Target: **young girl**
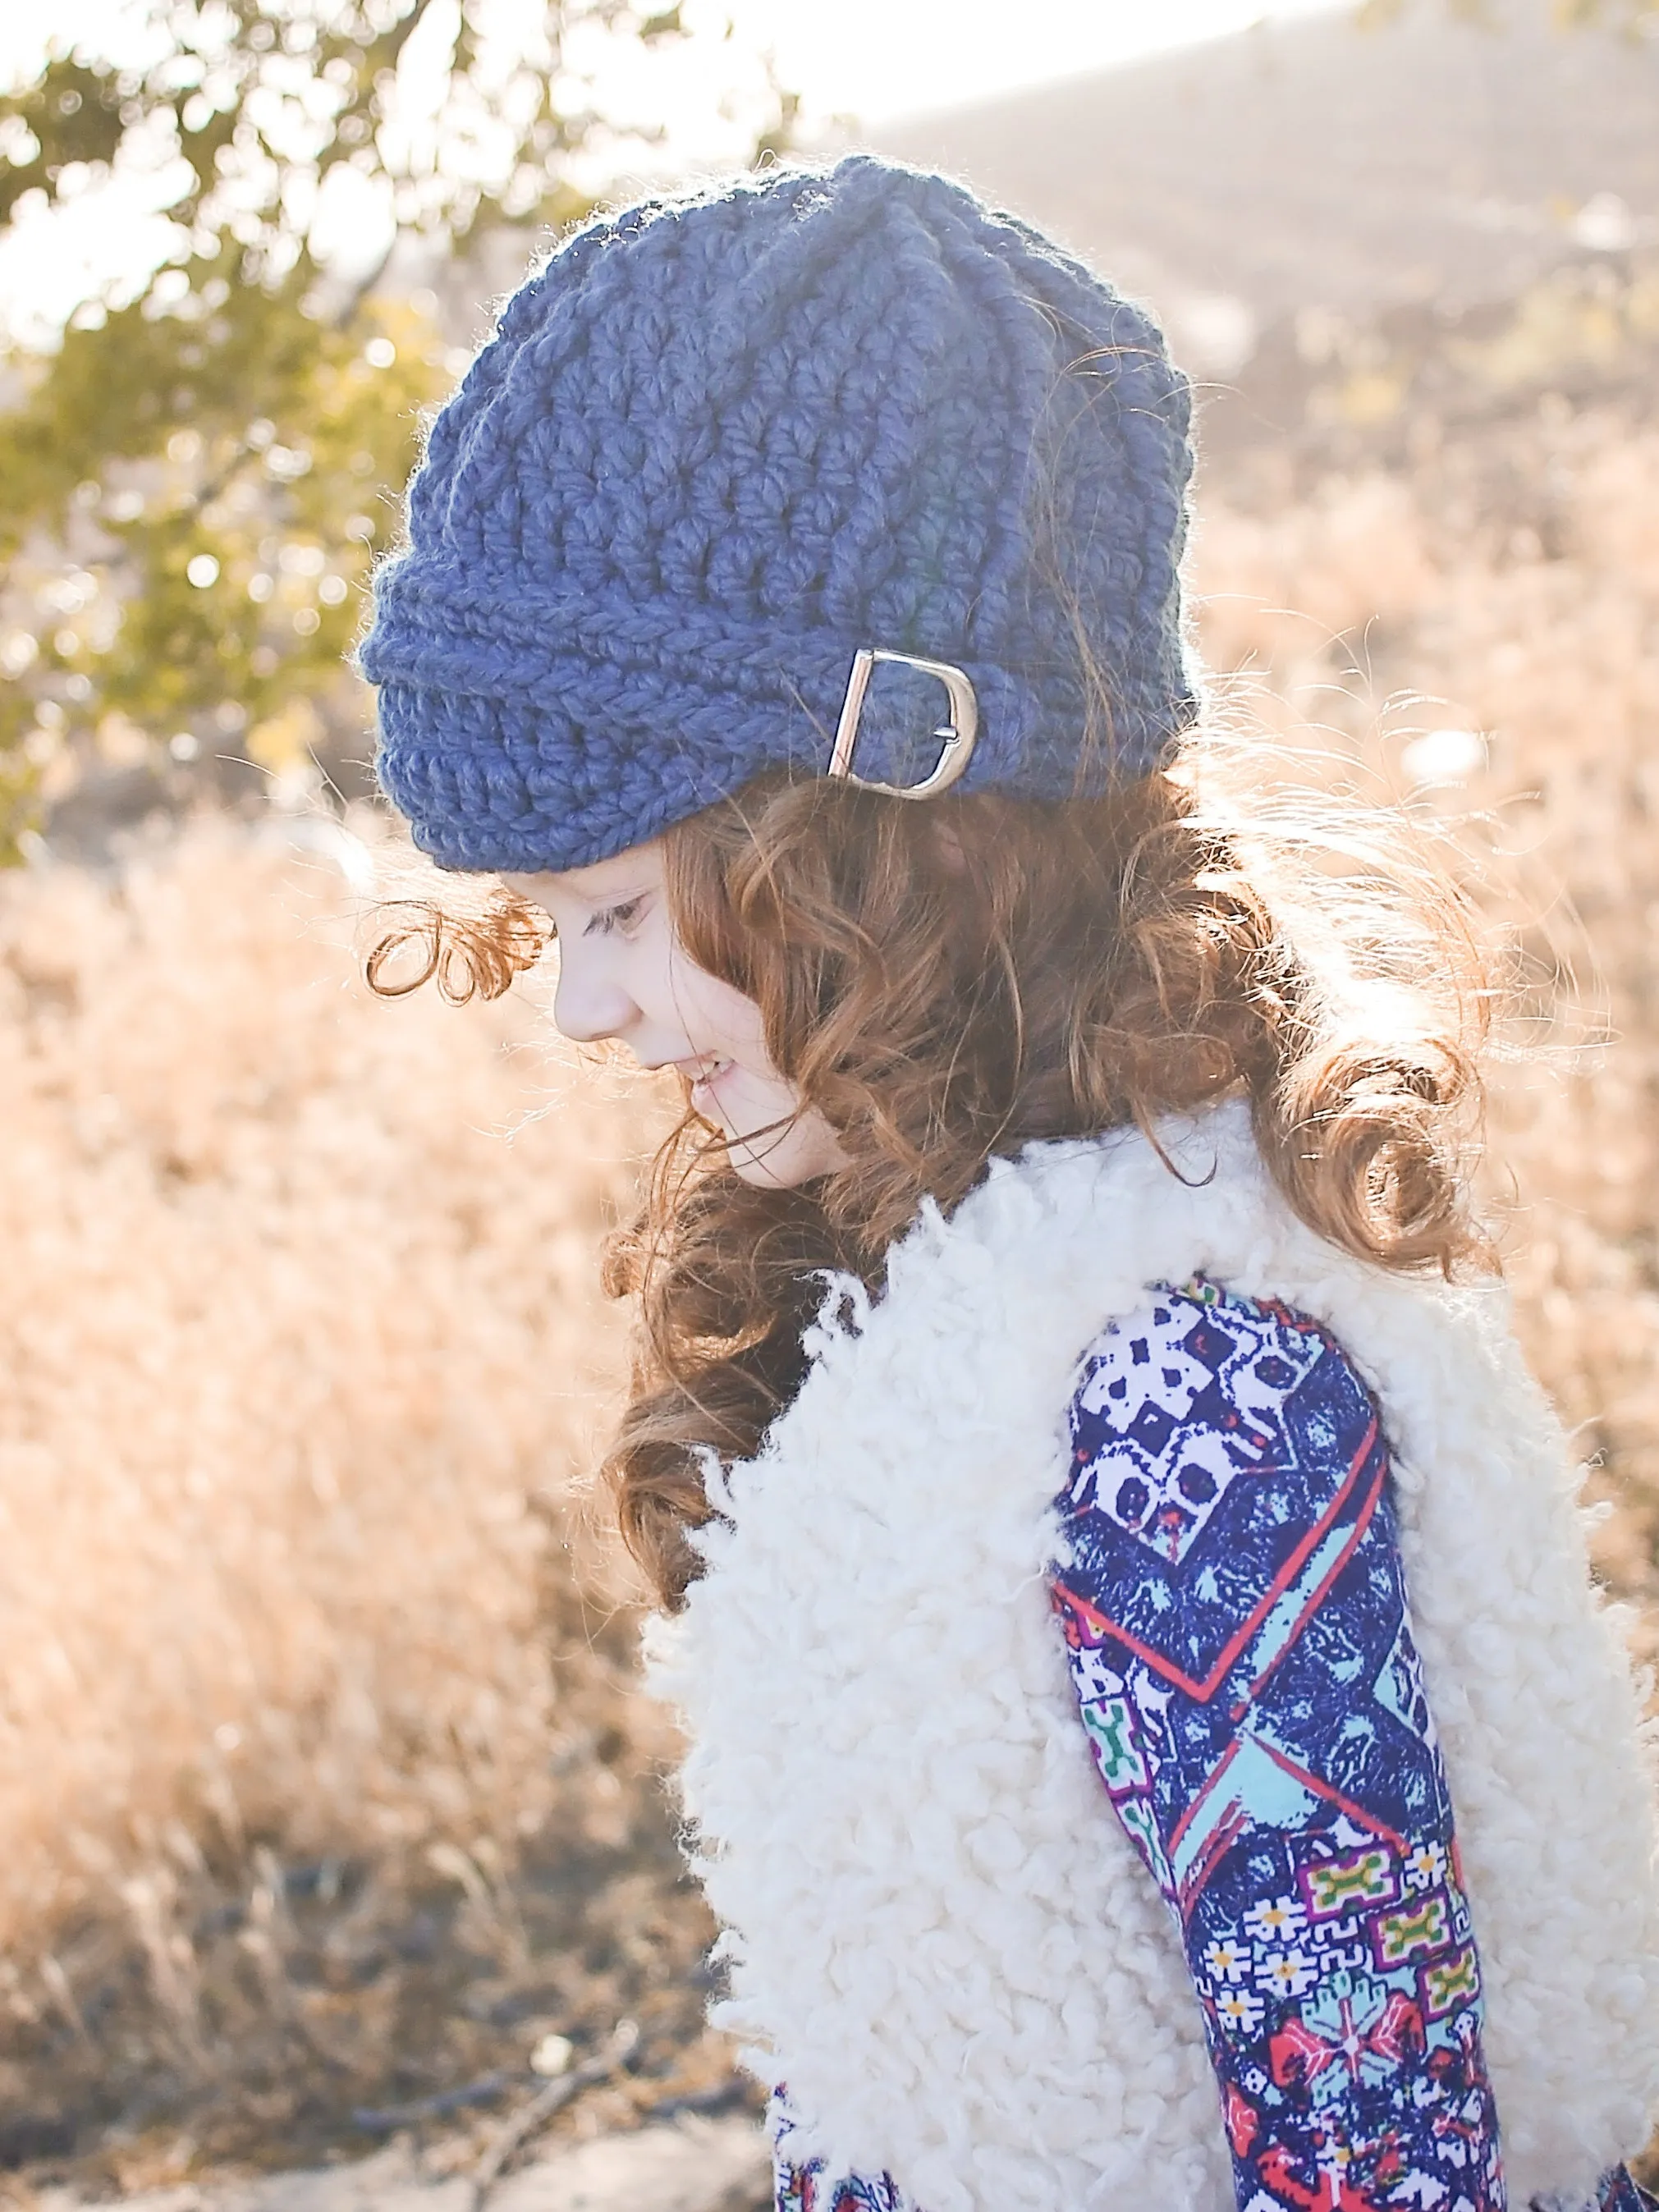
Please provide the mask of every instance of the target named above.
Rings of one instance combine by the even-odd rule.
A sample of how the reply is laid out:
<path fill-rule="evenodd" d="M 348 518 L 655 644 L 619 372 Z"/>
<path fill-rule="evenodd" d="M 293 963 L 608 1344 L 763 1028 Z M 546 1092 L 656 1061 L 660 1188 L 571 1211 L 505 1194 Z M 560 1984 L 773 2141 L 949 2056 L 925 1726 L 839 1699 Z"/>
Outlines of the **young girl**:
<path fill-rule="evenodd" d="M 642 1302 L 635 1387 L 610 1462 L 623 1534 L 663 1601 L 651 1663 L 687 1728 L 684 1793 L 731 1987 L 718 2011 L 775 2094 L 778 2204 L 798 2212 L 1177 2212 L 1628 2207 L 1659 2084 L 1659 1966 L 1649 1788 L 1628 1663 L 1591 1594 L 1563 1440 L 1520 1364 L 1467 1198 L 1462 1139 L 1475 1096 L 1451 906 L 1384 866 L 1386 833 L 1370 824 L 1343 880 L 1248 804 L 1224 814 L 1180 616 L 1190 396 L 1148 317 L 1033 232 L 942 180 L 862 158 L 633 209 L 583 230 L 521 289 L 432 432 L 402 556 L 381 574 L 362 665 L 380 688 L 383 783 L 439 864 L 503 879 L 481 921 L 432 921 L 427 967 L 498 990 L 557 932 L 559 1026 L 678 1073 L 689 1112 L 611 1277 Z"/>

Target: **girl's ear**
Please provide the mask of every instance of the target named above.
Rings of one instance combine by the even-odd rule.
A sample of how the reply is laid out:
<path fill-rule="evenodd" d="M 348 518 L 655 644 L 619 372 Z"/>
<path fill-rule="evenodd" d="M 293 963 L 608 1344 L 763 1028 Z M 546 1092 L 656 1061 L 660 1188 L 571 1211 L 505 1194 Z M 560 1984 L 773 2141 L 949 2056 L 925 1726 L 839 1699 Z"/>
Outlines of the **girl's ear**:
<path fill-rule="evenodd" d="M 960 832 L 955 824 L 949 820 L 939 819 L 933 826 L 936 853 L 940 862 L 948 873 L 960 877 L 967 872 L 967 860 Z"/>

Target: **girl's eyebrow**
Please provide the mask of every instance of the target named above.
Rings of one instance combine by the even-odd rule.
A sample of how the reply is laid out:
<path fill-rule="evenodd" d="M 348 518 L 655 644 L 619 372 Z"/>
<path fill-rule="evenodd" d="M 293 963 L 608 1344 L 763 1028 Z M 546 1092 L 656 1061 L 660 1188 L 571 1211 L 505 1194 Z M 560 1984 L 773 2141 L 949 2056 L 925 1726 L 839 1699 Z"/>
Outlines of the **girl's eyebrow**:
<path fill-rule="evenodd" d="M 555 877 L 549 889 L 559 890 L 582 904 L 595 908 L 617 902 L 620 899 L 641 896 L 654 886 L 649 882 L 635 883 L 630 878 L 623 878 L 605 884 L 583 884 L 564 878 Z"/>

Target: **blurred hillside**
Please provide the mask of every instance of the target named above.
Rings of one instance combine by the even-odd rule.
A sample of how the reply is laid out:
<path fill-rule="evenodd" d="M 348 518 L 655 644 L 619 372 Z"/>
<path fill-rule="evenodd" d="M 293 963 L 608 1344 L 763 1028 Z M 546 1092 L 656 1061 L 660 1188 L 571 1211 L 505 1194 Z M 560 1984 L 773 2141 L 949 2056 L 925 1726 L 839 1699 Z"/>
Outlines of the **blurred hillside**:
<path fill-rule="evenodd" d="M 1550 0 L 1495 0 L 1476 10 L 1415 0 L 1371 28 L 1352 9 L 1261 24 L 1240 35 L 1031 93 L 890 127 L 876 136 L 883 151 L 963 175 L 1157 305 L 1194 372 L 1251 387 L 1250 364 L 1273 352 L 1283 329 L 1301 330 L 1303 351 L 1319 355 L 1322 329 L 1374 324 L 1414 307 L 1445 327 L 1509 305 L 1559 272 L 1582 271 L 1659 241 L 1659 39 L 1599 23 L 1563 30 Z"/>

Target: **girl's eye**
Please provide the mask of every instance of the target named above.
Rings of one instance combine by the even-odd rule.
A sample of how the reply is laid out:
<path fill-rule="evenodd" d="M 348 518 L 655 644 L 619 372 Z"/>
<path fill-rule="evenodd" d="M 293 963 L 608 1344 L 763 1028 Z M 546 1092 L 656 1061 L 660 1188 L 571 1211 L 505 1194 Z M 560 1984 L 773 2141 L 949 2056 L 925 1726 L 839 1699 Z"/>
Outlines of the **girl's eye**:
<path fill-rule="evenodd" d="M 609 934 L 617 930 L 626 931 L 639 916 L 645 903 L 643 898 L 635 898 L 596 913 L 587 923 L 585 934 Z"/>

